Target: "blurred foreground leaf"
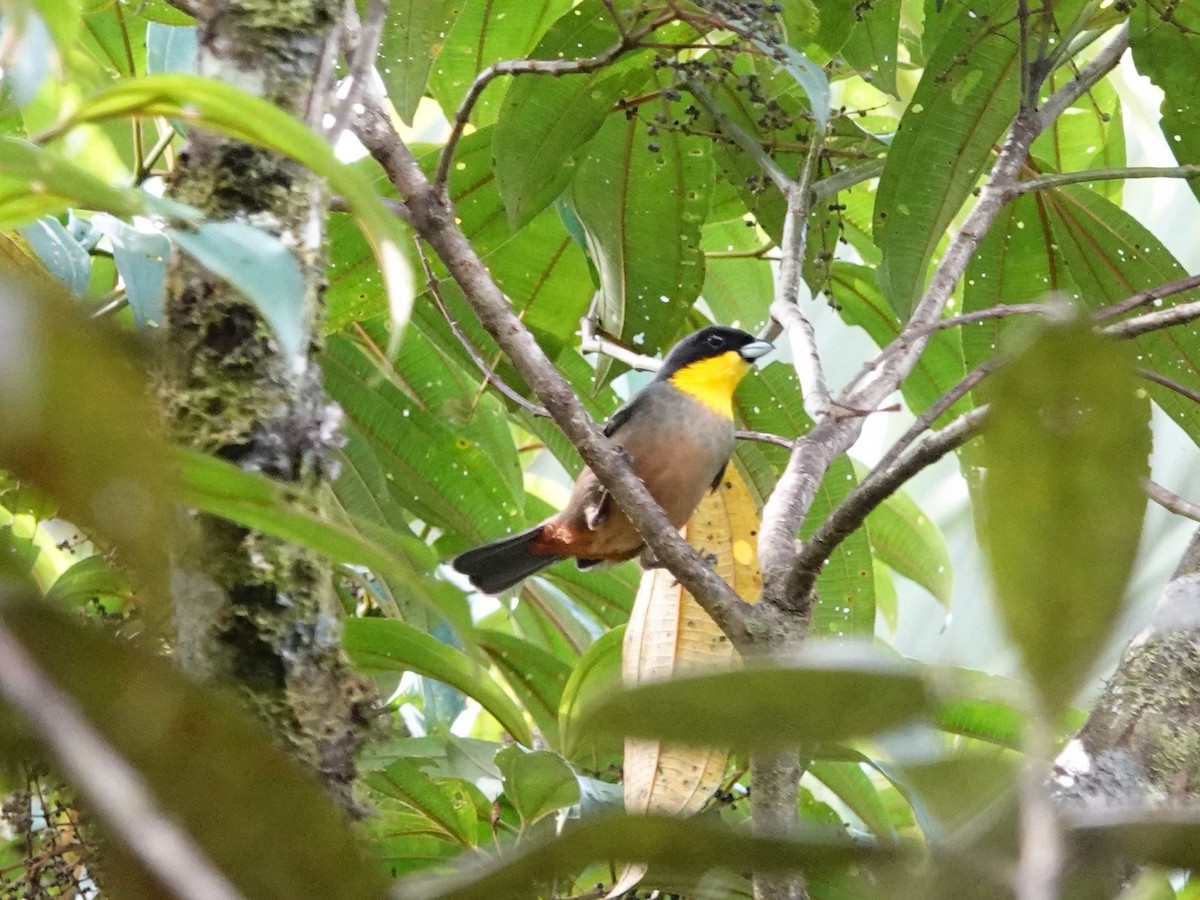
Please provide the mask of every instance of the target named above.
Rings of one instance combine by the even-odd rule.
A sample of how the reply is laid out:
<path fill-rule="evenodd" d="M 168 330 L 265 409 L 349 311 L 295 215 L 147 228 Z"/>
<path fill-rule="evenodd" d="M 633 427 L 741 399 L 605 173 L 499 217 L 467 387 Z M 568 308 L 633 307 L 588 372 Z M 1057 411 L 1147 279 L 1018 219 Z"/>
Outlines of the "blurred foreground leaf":
<path fill-rule="evenodd" d="M 645 684 L 610 695 L 587 710 L 580 728 L 587 734 L 647 737 L 696 745 L 761 749 L 839 740 L 881 732 L 904 723 L 928 711 L 929 701 L 924 683 L 913 668 L 882 657 L 865 644 L 811 646 L 784 665 L 747 664 L 743 669 L 712 674 L 682 676 L 668 681 Z"/>
<path fill-rule="evenodd" d="M 134 770 L 160 812 L 179 826 L 207 860 L 246 898 L 317 897 L 361 900 L 385 897 L 384 882 L 360 861 L 354 839 L 343 818 L 314 781 L 271 744 L 250 720 L 205 688 L 184 678 L 164 660 L 134 651 L 99 633 L 36 606 L 4 603 L 3 622 L 42 678 L 52 681 L 105 744 Z M 147 874 L 113 867 L 106 874 L 142 882 Z M 11 689 L 12 658 L 0 682 L 0 698 Z M 76 783 L 83 796 L 94 798 L 103 785 Z M 107 807 L 92 803 L 102 820 Z M 122 896 L 154 896 L 128 890 Z M 39 728 L 31 728 L 39 739 L 48 736 Z M 121 840 L 120 832 L 109 832 L 110 839 Z M 265 853 L 263 841 L 269 837 L 270 849 Z"/>
<path fill-rule="evenodd" d="M 611 815 L 566 828 L 560 836 L 541 844 L 462 869 L 458 874 L 438 879 L 415 878 L 401 882 L 399 895 L 409 900 L 495 900 L 531 897 L 533 886 L 561 874 L 570 874 L 597 860 L 638 861 L 669 870 L 695 872 L 719 868 L 775 872 L 801 868 L 807 872 L 828 871 L 854 862 L 885 858 L 895 853 L 871 844 L 849 841 L 840 830 L 806 830 L 789 837 L 759 837 L 711 820 Z"/>
<path fill-rule="evenodd" d="M 996 375 L 991 385 L 992 409 L 983 450 L 987 473 L 984 486 L 985 526 L 989 554 L 1002 614 L 1044 701 L 1056 710 L 1068 702 L 1090 669 L 1122 607 L 1126 585 L 1138 543 L 1146 501 L 1140 482 L 1149 473 L 1149 403 L 1135 380 L 1129 360 L 1117 346 L 1080 323 L 1049 328 L 1036 338 L 1014 363 Z"/>

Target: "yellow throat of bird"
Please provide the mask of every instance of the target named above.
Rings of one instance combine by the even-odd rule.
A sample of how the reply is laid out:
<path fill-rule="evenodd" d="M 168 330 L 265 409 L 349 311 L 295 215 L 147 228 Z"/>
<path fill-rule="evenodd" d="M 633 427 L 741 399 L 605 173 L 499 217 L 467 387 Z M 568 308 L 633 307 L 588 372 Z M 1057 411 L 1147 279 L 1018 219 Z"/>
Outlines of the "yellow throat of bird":
<path fill-rule="evenodd" d="M 752 365 L 733 350 L 718 356 L 690 363 L 671 375 L 668 380 L 678 389 L 694 397 L 719 414 L 732 418 L 732 395 L 738 383 Z"/>

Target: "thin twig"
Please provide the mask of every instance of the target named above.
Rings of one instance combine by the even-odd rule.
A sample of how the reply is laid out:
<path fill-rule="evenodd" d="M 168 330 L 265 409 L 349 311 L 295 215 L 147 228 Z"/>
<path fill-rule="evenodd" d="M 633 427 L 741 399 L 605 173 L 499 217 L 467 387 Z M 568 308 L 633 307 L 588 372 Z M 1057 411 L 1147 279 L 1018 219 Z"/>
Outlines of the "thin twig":
<path fill-rule="evenodd" d="M 598 316 L 600 293 L 596 292 L 587 312 L 580 322 L 580 351 L 584 353 L 599 353 L 619 361 L 637 370 L 646 371 L 657 371 L 661 366 L 661 359 L 637 353 L 599 335 Z"/>
<path fill-rule="evenodd" d="M 1101 329 L 1103 333 L 1119 338 L 1128 339 L 1158 330 L 1195 321 L 1200 315 L 1200 301 L 1194 301 L 1147 313 L 1109 325 Z"/>
<path fill-rule="evenodd" d="M 987 414 L 988 406 L 981 406 L 959 417 L 939 431 L 927 437 L 907 455 L 892 464 L 877 466 L 853 489 L 811 537 L 806 541 L 795 562 L 791 590 L 805 594 L 811 590 L 824 563 L 842 541 L 860 527 L 869 515 L 917 473 L 965 444 L 978 433 Z"/>
<path fill-rule="evenodd" d="M 794 445 L 794 441 L 779 435 L 756 431 L 748 430 L 739 430 L 735 432 L 735 437 L 740 440 L 746 440 L 764 443 L 769 443 L 789 449 Z"/>
<path fill-rule="evenodd" d="M 771 317 L 782 327 L 791 348 L 793 361 L 801 387 L 805 411 L 816 422 L 830 415 L 831 400 L 816 342 L 815 331 L 799 304 L 803 265 L 807 240 L 807 223 L 812 201 L 811 185 L 822 144 L 820 133 L 815 129 L 810 139 L 810 147 L 797 181 L 789 183 L 786 193 L 787 205 L 780 248 L 781 256 L 775 294 L 770 310 Z"/>
<path fill-rule="evenodd" d="M 1182 396 L 1195 403 L 1200 404 L 1200 393 L 1177 382 L 1155 371 L 1139 367 L 1134 370 L 1139 377 L 1157 384 Z"/>
<path fill-rule="evenodd" d="M 380 199 L 383 205 L 398 218 L 407 224 L 411 225 L 411 216 L 404 202 L 398 199 L 385 197 Z M 328 207 L 331 212 L 349 213 L 355 211 L 346 199 L 340 196 L 330 197 Z"/>
<path fill-rule="evenodd" d="M 1200 275 L 1191 275 L 1162 285 L 1139 292 L 1120 302 L 1104 308 L 1093 314 L 1093 319 L 1098 322 L 1103 321 L 1158 300 L 1196 288 L 1200 288 Z"/>
<path fill-rule="evenodd" d="M 1192 502 L 1178 495 L 1147 477 L 1142 483 L 1148 497 L 1165 509 L 1180 516 L 1200 522 L 1200 505 Z"/>
<path fill-rule="evenodd" d="M 1118 30 L 1112 41 L 1098 53 L 1096 57 L 1082 69 L 1074 79 L 1054 93 L 1035 114 L 1037 127 L 1039 131 L 1047 127 L 1059 117 L 1068 108 L 1091 89 L 1116 67 L 1125 51 L 1129 46 L 1129 24 L 1123 24 Z"/>
<path fill-rule="evenodd" d="M 497 375 L 492 367 L 462 330 L 441 295 L 439 283 L 424 249 L 424 243 L 417 235 L 414 240 L 426 279 L 431 298 L 453 334 L 481 372 L 486 383 L 490 383 L 508 399 L 535 416 L 548 417 L 549 413 L 542 407 L 529 401 Z"/>
<path fill-rule="evenodd" d="M 633 32 L 621 31 L 619 40 L 609 48 L 591 57 L 562 60 L 536 60 L 522 59 L 498 61 L 484 68 L 473 80 L 454 117 L 450 133 L 440 155 L 433 183 L 436 189 L 445 197 L 446 184 L 457 143 L 461 139 L 474 107 L 482 93 L 491 82 L 499 77 L 526 74 L 545 74 L 559 76 L 569 74 L 586 74 L 608 65 L 637 46 L 641 39 L 677 18 L 675 12 L 666 11 Z"/>
<path fill-rule="evenodd" d="M 56 756 L 65 775 L 120 839 L 126 851 L 136 856 L 172 896 L 189 900 L 239 900 L 242 895 L 175 820 L 162 810 L 142 776 L 115 749 L 27 653 L 17 637 L 0 622 L 0 692 Z"/>
<path fill-rule="evenodd" d="M 1069 185 L 1100 181 L 1161 178 L 1176 179 L 1191 179 L 1200 177 L 1200 165 L 1192 164 L 1172 167 L 1120 167 L 1047 174 L 1015 183 L 1009 189 L 1010 196 L 1015 197 L 1032 192 L 1053 189 Z"/>
<path fill-rule="evenodd" d="M 1041 303 L 1031 303 L 1029 304 L 1000 304 L 988 308 L 941 319 L 925 327 L 923 332 L 930 334 L 934 332 L 987 320 L 1030 314 L 1039 315 L 1053 315 L 1057 310 L 1057 306 Z"/>

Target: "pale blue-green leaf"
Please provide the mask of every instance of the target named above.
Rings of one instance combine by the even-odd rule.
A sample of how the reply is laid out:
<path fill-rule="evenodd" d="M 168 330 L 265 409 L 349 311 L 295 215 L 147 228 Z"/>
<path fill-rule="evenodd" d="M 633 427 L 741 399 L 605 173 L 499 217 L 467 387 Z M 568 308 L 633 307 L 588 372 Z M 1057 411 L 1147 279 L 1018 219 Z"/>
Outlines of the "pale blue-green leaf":
<path fill-rule="evenodd" d="M 136 323 L 140 325 L 156 325 L 162 323 L 164 280 L 171 247 L 169 239 L 159 231 L 141 230 L 107 214 L 94 216 L 93 221 L 110 240 L 117 269 L 124 283 L 126 295 Z"/>
<path fill-rule="evenodd" d="M 17 5 L 0 22 L 0 37 L 4 45 L 3 85 L 7 99 L 18 108 L 24 107 L 37 95 L 53 66 L 56 54 L 53 38 L 42 16 L 31 8 L 21 9 Z"/>
<path fill-rule="evenodd" d="M 284 354 L 295 362 L 301 358 L 306 340 L 305 316 L 306 284 L 295 256 L 279 238 L 243 221 L 208 222 L 193 230 L 174 228 L 167 230 L 173 240 L 200 263 L 235 287 L 257 308 L 274 332 Z"/>
<path fill-rule="evenodd" d="M 82 295 L 87 291 L 91 270 L 91 260 L 87 251 L 54 216 L 45 216 L 20 231 L 48 270 L 54 276 L 75 295 Z"/>
<path fill-rule="evenodd" d="M 148 74 L 165 73 L 193 73 L 197 72 L 198 50 L 199 46 L 196 26 L 175 27 L 152 21 L 147 24 L 146 35 L 146 70 Z"/>
<path fill-rule="evenodd" d="M 802 87 L 809 99 L 810 109 L 815 120 L 823 130 L 830 117 L 830 87 L 828 78 L 822 68 L 811 61 L 800 51 L 790 46 L 769 46 L 756 41 L 761 50 L 776 61 Z"/>

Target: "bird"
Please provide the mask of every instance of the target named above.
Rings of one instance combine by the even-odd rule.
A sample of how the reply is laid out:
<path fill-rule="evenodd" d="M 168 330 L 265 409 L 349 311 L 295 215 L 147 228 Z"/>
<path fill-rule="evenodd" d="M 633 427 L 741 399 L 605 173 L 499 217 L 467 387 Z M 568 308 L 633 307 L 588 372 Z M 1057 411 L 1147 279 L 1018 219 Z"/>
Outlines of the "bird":
<path fill-rule="evenodd" d="M 688 521 L 707 491 L 718 488 L 734 448 L 733 391 L 755 361 L 774 349 L 773 345 L 737 328 L 711 325 L 686 336 L 670 350 L 653 380 L 614 413 L 604 427 L 604 434 L 616 444 L 673 526 L 679 529 Z M 574 557 L 580 569 L 631 559 L 643 550 L 644 540 L 591 470 L 586 467 L 576 481 L 563 510 L 525 531 L 464 552 L 451 560 L 451 567 L 468 578 L 473 587 L 484 594 L 498 594 L 556 562 Z"/>

